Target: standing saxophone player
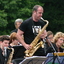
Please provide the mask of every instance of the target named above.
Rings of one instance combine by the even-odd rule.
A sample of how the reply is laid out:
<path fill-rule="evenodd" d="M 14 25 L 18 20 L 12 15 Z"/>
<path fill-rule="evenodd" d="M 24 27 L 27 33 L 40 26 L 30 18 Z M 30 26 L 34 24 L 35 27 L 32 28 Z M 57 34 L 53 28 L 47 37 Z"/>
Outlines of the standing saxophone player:
<path fill-rule="evenodd" d="M 45 22 L 41 20 L 42 15 L 44 11 L 43 7 L 39 5 L 35 5 L 33 8 L 32 12 L 32 16 L 26 20 L 24 21 L 23 22 L 20 26 L 17 32 L 17 36 L 19 36 L 17 38 L 19 41 L 25 48 L 26 49 L 28 50 L 32 48 L 32 46 L 30 44 L 34 39 L 37 35 L 41 29 L 46 23 Z M 40 34 L 40 36 L 42 39 L 46 37 L 47 33 L 45 29 L 44 32 L 41 36 Z M 38 55 L 37 53 L 38 56 L 43 55 L 43 51 L 41 51 Z M 24 35 L 24 39 L 23 41 L 22 35 Z"/>
<path fill-rule="evenodd" d="M 4 47 L 8 47 L 9 46 L 9 42 L 10 40 L 9 36 L 5 35 L 4 35 L 0 37 L 0 64 L 5 64 L 5 59 L 8 59 L 4 57 L 6 56 L 3 55 L 5 55 L 4 51 Z M 9 63 L 12 64 L 14 63 Z M 6 54 L 7 54 L 7 53 L 6 52 Z"/>

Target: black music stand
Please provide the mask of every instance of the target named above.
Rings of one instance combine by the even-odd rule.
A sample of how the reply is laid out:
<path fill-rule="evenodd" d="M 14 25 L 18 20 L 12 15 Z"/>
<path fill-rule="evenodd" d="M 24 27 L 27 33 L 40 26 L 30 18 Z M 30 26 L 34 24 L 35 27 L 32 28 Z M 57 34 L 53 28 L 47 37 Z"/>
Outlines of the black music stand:
<path fill-rule="evenodd" d="M 25 54 L 24 51 L 25 53 L 25 48 L 22 46 L 13 46 L 14 50 L 13 59 L 22 58 L 24 58 Z"/>
<path fill-rule="evenodd" d="M 43 56 L 32 56 L 34 57 L 29 57 L 24 59 L 24 60 L 19 63 L 20 64 L 45 64 L 45 61 L 47 58 Z"/>

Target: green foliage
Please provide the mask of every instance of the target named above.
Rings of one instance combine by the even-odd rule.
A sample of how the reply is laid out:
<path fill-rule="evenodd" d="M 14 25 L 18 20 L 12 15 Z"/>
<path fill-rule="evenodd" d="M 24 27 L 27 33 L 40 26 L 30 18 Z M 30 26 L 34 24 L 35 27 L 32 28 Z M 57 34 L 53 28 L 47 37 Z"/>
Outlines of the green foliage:
<path fill-rule="evenodd" d="M 0 9 L 0 27 L 4 27 L 7 26 L 8 22 L 7 21 L 7 17 L 6 19 L 7 15 L 4 11 L 4 10 L 1 11 Z"/>
<path fill-rule="evenodd" d="M 49 24 L 48 29 L 53 31 L 54 33 L 58 31 L 60 31 L 64 32 L 64 28 L 63 30 L 64 24 L 64 11 L 63 13 L 64 7 L 64 0 L 60 0 L 60 2 L 57 0 L 0 0 L 0 31 L 1 29 L 0 34 L 10 34 L 10 31 L 16 28 L 14 26 L 14 21 L 18 18 L 22 18 L 24 20 L 30 17 L 32 13 L 32 9 L 34 5 L 40 5 L 44 7 L 44 11 L 43 18 L 48 20 L 49 22 Z M 61 29 L 60 27 L 61 25 Z"/>
<path fill-rule="evenodd" d="M 53 31 L 55 33 L 59 31 L 60 31 L 64 32 L 64 28 L 63 30 L 64 24 L 64 12 L 63 11 L 64 7 L 63 9 L 64 3 L 64 1 L 62 0 L 60 2 L 57 0 L 51 1 L 53 0 L 49 0 L 49 2 L 45 1 L 44 7 L 45 11 L 43 17 L 49 21 L 49 24 L 48 29 Z"/>

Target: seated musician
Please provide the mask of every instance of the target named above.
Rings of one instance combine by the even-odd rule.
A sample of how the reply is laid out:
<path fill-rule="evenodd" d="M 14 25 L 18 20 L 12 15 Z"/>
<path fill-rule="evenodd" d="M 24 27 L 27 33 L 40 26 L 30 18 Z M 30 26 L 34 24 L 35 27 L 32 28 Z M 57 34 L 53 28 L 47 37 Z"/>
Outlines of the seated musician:
<path fill-rule="evenodd" d="M 46 40 L 44 44 L 44 48 L 45 54 L 46 56 L 46 52 L 49 46 L 50 46 L 50 41 L 52 44 L 53 37 L 54 35 L 52 31 L 47 31 L 47 38 L 44 40 Z"/>
<path fill-rule="evenodd" d="M 19 42 L 17 39 L 16 34 L 18 33 L 14 32 L 10 34 L 10 38 L 9 47 L 15 48 L 14 49 L 13 59 L 17 59 L 22 57 L 23 58 L 24 57 L 24 53 L 25 49 L 24 48 Z"/>
<path fill-rule="evenodd" d="M 64 33 L 60 32 L 58 32 L 54 35 L 53 40 L 53 44 L 52 42 L 53 47 L 51 46 L 49 46 L 46 52 L 47 53 L 56 52 L 54 51 L 59 52 L 63 52 L 63 49 L 60 47 L 63 45 L 64 41 Z M 55 50 L 53 48 L 54 46 Z"/>
<path fill-rule="evenodd" d="M 5 64 L 5 56 L 3 55 L 5 55 L 4 51 L 4 47 L 8 47 L 10 39 L 9 36 L 5 35 L 4 35 L 0 37 L 0 64 Z M 9 63 L 12 64 L 14 63 Z"/>

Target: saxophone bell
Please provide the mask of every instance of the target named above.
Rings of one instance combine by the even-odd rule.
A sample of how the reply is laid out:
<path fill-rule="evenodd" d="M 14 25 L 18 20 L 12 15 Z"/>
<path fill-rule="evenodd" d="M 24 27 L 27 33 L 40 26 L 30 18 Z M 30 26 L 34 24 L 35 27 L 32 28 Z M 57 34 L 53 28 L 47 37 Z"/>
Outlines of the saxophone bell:
<path fill-rule="evenodd" d="M 13 48 L 5 47 L 4 48 L 4 52 L 5 60 L 4 64 L 10 64 L 12 60 L 14 52 L 14 49 Z"/>

